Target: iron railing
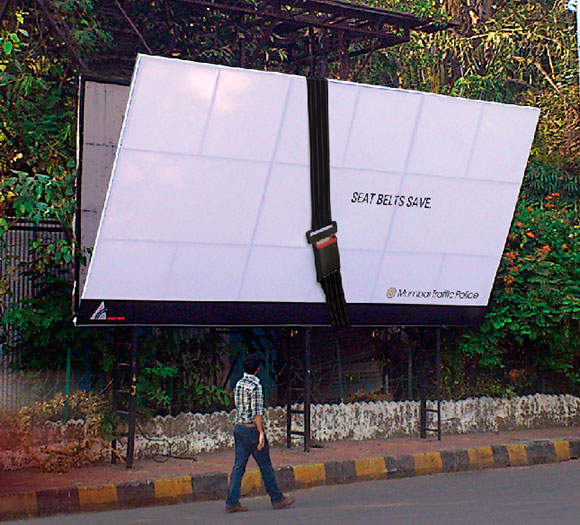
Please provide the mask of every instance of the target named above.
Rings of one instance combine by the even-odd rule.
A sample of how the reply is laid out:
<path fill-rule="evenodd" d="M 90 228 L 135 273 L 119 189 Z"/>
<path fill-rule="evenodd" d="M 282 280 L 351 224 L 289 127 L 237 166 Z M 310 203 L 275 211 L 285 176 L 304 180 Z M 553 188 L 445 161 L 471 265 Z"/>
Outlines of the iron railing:
<path fill-rule="evenodd" d="M 0 317 L 2 321 L 0 332 L 0 409 L 13 409 L 21 406 L 25 397 L 25 384 L 16 370 L 19 356 L 8 350 L 17 336 L 16 330 L 4 321 L 4 313 L 25 299 L 33 297 L 36 291 L 34 282 L 28 271 L 34 256 L 33 241 L 50 241 L 64 239 L 64 233 L 59 222 L 46 220 L 36 224 L 24 219 L 8 219 L 10 227 L 2 236 L 0 244 Z"/>

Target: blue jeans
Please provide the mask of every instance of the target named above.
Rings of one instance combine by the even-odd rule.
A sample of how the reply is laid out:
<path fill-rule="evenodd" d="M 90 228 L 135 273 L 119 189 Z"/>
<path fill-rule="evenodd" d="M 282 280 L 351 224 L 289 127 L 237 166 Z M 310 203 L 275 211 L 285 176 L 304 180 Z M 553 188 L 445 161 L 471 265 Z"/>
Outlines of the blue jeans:
<path fill-rule="evenodd" d="M 242 478 L 245 471 L 250 454 L 253 456 L 260 469 L 261 474 L 265 488 L 270 497 L 273 504 L 282 501 L 284 497 L 277 484 L 269 453 L 269 445 L 267 439 L 263 450 L 257 450 L 258 438 L 258 432 L 257 428 L 247 427 L 243 425 L 236 425 L 234 430 L 235 448 L 235 462 L 232 470 L 226 506 L 236 506 L 239 502 Z"/>

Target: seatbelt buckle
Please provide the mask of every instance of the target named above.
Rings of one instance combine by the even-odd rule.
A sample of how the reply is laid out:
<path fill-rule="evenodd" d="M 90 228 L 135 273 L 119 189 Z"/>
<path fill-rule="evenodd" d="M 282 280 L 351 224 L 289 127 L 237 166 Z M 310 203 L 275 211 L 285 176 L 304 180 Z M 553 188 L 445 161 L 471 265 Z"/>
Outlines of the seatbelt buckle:
<path fill-rule="evenodd" d="M 326 227 L 316 230 L 311 230 L 306 233 L 307 242 L 313 246 L 315 265 L 317 276 L 317 281 L 320 282 L 325 278 L 334 272 L 340 270 L 340 260 L 336 234 L 337 232 L 337 223 L 334 221 Z"/>

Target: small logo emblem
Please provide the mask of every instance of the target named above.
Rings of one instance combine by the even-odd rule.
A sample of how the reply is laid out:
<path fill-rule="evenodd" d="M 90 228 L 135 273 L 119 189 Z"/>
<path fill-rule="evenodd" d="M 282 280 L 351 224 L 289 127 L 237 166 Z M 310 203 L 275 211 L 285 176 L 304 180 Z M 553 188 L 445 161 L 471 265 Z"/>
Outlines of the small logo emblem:
<path fill-rule="evenodd" d="M 107 309 L 105 306 L 105 304 L 103 300 L 90 318 L 90 320 L 107 320 Z"/>
<path fill-rule="evenodd" d="M 396 295 L 397 289 L 393 287 L 392 287 L 388 289 L 386 294 L 389 299 L 393 298 Z"/>

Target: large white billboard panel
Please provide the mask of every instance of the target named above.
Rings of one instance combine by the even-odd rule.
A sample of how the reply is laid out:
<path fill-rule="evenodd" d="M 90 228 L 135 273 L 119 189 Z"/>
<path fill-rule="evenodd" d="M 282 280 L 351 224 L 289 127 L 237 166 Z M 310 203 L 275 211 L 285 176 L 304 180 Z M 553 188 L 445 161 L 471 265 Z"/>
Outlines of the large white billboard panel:
<path fill-rule="evenodd" d="M 304 235 L 311 225 L 307 95 L 306 78 L 145 56 L 139 56 L 123 130 L 83 301 L 131 301 L 203 303 L 304 305 L 324 303 L 324 296 L 316 279 L 312 250 Z M 337 221 L 343 286 L 348 306 L 396 305 L 486 307 L 515 206 L 538 116 L 535 108 L 511 106 L 329 80 L 330 167 L 332 216 Z"/>
<path fill-rule="evenodd" d="M 346 167 L 358 170 L 366 170 L 401 173 L 405 170 L 420 108 L 424 97 L 423 94 L 348 84 L 342 86 L 336 82 L 329 82 L 329 120 L 332 130 L 335 108 L 340 108 L 340 103 L 336 106 L 330 104 L 331 99 L 338 97 L 343 90 L 358 92 L 358 100 L 353 109 L 352 123 L 347 129 L 348 138 L 344 152 L 340 148 L 337 155 L 331 154 L 331 158 L 342 157 L 345 161 L 330 166 Z M 332 140 L 331 130 L 331 152 L 336 147 Z M 331 96 L 336 89 L 338 92 L 336 97 Z"/>
<path fill-rule="evenodd" d="M 157 60 L 154 67 L 144 66 L 142 61 L 138 65 L 139 86 L 134 86 L 136 98 L 132 99 L 137 109 L 127 113 L 126 131 L 123 135 L 123 147 L 141 150 L 146 145 L 150 151 L 193 155 L 197 154 L 204 136 L 215 88 L 218 70 L 210 67 L 200 67 L 196 64 L 184 62 L 180 72 L 179 79 L 175 79 L 175 66 L 169 61 Z M 179 108 L 175 107 L 179 100 Z"/>

